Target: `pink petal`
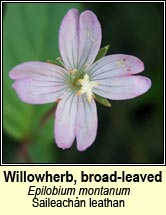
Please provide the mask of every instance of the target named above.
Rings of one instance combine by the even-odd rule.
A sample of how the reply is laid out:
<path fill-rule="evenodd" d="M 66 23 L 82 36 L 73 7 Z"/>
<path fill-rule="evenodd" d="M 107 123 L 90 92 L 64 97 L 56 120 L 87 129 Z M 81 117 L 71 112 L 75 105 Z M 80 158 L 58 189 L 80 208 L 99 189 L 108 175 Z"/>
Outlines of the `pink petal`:
<path fill-rule="evenodd" d="M 75 9 L 71 9 L 66 15 L 64 18 L 60 27 L 59 36 L 59 47 L 60 51 L 63 61 L 68 69 L 73 69 L 77 67 L 78 57 L 78 35 L 79 15 L 77 10 Z"/>
<path fill-rule="evenodd" d="M 97 114 L 96 105 L 93 99 L 90 103 L 89 103 L 85 97 L 86 96 L 79 96 L 78 107 L 77 123 L 76 134 L 77 144 L 77 148 L 79 151 L 83 151 L 87 149 L 94 141 L 96 137 L 97 131 Z"/>
<path fill-rule="evenodd" d="M 115 77 L 128 76 L 126 75 L 136 74 L 142 72 L 144 69 L 144 65 L 142 61 L 136 57 L 128 55 L 120 54 L 116 54 L 114 55 L 109 55 L 100 59 L 89 68 L 90 74 L 92 79 L 98 80 L 110 78 Z"/>
<path fill-rule="evenodd" d="M 75 138 L 76 132 L 76 126 L 77 108 L 77 102 L 78 96 L 74 94 L 68 93 L 65 94 L 65 95 L 59 103 L 56 111 L 55 120 L 55 140 L 58 146 L 59 147 L 64 149 L 69 148 L 72 144 Z"/>
<path fill-rule="evenodd" d="M 94 89 L 94 93 L 112 100 L 121 100 L 130 99 L 138 96 L 141 95 L 147 91 L 151 86 L 151 82 L 149 78 L 141 76 L 123 76 L 125 77 L 110 78 L 103 80 L 99 80 L 98 82 L 99 84 L 100 85 L 95 88 Z"/>
<path fill-rule="evenodd" d="M 55 102 L 57 99 L 61 98 L 67 88 L 67 87 L 64 80 L 66 71 L 64 69 L 52 64 L 39 62 L 28 62 L 17 66 L 12 69 L 9 74 L 10 78 L 15 79 L 13 86 L 21 100 L 28 103 L 33 104 L 42 104 L 51 102 Z"/>
<path fill-rule="evenodd" d="M 100 23 L 99 23 L 95 14 L 88 10 L 84 12 L 79 16 L 78 11 L 75 9 L 71 9 L 66 15 L 64 18 L 60 27 L 59 38 L 59 47 L 62 58 L 67 68 L 68 69 L 72 69 L 76 68 L 79 69 L 85 64 L 91 64 L 94 60 L 97 54 L 100 47 L 101 41 L 101 30 Z"/>
<path fill-rule="evenodd" d="M 67 74 L 67 71 L 63 69 L 63 68 L 53 64 L 34 61 L 35 62 L 29 62 L 23 63 L 19 65 L 14 67 L 9 73 L 9 77 L 12 79 L 16 80 L 18 79 L 30 77 L 36 80 L 53 81 L 53 80 L 57 81 L 58 78 L 58 81 L 64 81 L 65 74 Z"/>
<path fill-rule="evenodd" d="M 79 32 L 79 68 L 80 68 L 86 64 L 92 64 L 99 50 L 101 43 L 101 27 L 99 22 L 95 14 L 90 11 L 87 10 L 80 15 L 79 26 L 80 31 Z"/>

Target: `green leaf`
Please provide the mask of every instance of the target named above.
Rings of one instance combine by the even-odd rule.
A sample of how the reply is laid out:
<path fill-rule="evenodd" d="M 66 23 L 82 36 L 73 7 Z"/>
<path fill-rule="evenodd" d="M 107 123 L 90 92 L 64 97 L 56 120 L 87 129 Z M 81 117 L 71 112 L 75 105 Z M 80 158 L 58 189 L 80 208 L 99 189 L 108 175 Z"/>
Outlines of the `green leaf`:
<path fill-rule="evenodd" d="M 3 26 L 3 37 L 5 38 L 3 41 L 3 126 L 5 133 L 11 137 L 18 140 L 20 144 L 25 137 L 32 136 L 38 125 L 42 117 L 52 106 L 52 104 L 40 105 L 32 105 L 23 103 L 18 97 L 12 86 L 13 81 L 9 77 L 9 71 L 15 66 L 24 62 L 33 61 L 45 61 L 45 59 L 55 59 L 55 57 L 60 55 L 58 45 L 59 28 L 62 20 L 67 11 L 72 8 L 77 8 L 81 13 L 82 7 L 80 3 L 29 3 L 16 3 L 18 4 L 8 3 L 6 7 Z M 39 132 L 33 144 L 43 145 L 47 146 L 50 142 L 54 144 L 54 114 L 50 120 Z M 44 150 L 49 158 L 49 150 Z M 54 159 L 51 156 L 48 160 Z M 35 155 L 33 157 L 35 160 Z M 42 155 L 43 157 L 44 151 Z"/>
<path fill-rule="evenodd" d="M 107 54 L 108 50 L 110 47 L 110 45 L 108 45 L 100 49 L 94 61 L 94 62 L 105 56 Z"/>
<path fill-rule="evenodd" d="M 103 105 L 107 107 L 111 107 L 111 105 L 109 101 L 105 98 L 96 94 L 94 94 L 95 98 L 95 100 L 102 104 Z"/>

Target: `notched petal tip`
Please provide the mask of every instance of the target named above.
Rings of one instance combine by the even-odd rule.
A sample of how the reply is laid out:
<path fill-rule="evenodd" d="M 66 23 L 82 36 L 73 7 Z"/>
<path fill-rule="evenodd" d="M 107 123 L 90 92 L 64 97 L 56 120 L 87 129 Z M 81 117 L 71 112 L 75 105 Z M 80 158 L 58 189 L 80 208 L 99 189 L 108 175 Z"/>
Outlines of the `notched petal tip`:
<path fill-rule="evenodd" d="M 90 10 L 86 10 L 81 13 L 81 16 L 85 16 L 89 18 L 91 16 L 92 18 L 95 17 L 97 19 L 97 16 L 91 11 Z M 88 17 L 89 16 L 89 17 Z"/>
<path fill-rule="evenodd" d="M 72 143 L 68 144 L 66 144 L 62 142 L 56 141 L 56 140 L 55 138 L 55 143 L 58 147 L 59 148 L 63 150 L 69 149 L 71 147 Z"/>
<path fill-rule="evenodd" d="M 141 85 L 142 83 L 143 93 L 145 93 L 151 88 L 152 84 L 151 80 L 147 77 L 141 76 L 139 77 L 142 77 L 142 81 Z"/>
<path fill-rule="evenodd" d="M 39 66 L 43 63 L 41 62 L 33 61 L 35 62 L 25 62 L 18 65 L 17 65 L 10 70 L 9 73 L 9 77 L 14 80 L 21 79 L 21 78 L 25 78 L 28 74 L 28 72 L 37 66 Z"/>
<path fill-rule="evenodd" d="M 23 84 L 18 80 L 17 80 L 12 84 L 12 88 L 16 91 L 17 95 L 21 100 L 22 101 L 26 103 L 32 104 L 31 100 L 29 98 L 24 92 L 22 86 L 23 85 L 24 86 L 25 84 L 25 87 L 27 83 L 28 85 L 28 80 L 24 79 L 26 80 L 23 80 L 24 84 Z"/>
<path fill-rule="evenodd" d="M 79 152 L 83 152 L 88 149 L 89 147 L 91 147 L 91 146 L 94 142 L 96 138 L 96 133 L 94 139 L 91 139 L 91 142 L 87 144 L 87 143 L 81 145 L 80 144 L 77 144 L 77 149 Z M 97 132 L 96 132 L 97 133 Z M 85 139 L 86 139 L 86 138 Z"/>
<path fill-rule="evenodd" d="M 135 83 L 132 84 L 134 84 L 133 87 L 133 96 L 131 96 L 131 99 L 142 95 L 146 93 L 151 87 L 151 83 L 152 84 L 150 79 L 146 77 L 142 76 L 132 76 L 134 81 L 135 78 Z"/>
<path fill-rule="evenodd" d="M 9 77 L 14 80 L 17 79 L 18 73 L 18 69 L 17 71 L 18 66 L 16 66 L 10 70 L 9 73 Z"/>
<path fill-rule="evenodd" d="M 116 57 L 117 55 L 117 59 L 118 58 L 120 59 L 116 61 L 118 62 L 122 62 L 120 63 L 123 69 L 123 65 L 124 67 L 124 72 L 125 70 L 126 74 L 130 75 L 128 74 L 135 74 L 140 73 L 144 71 L 144 64 L 142 60 L 137 57 L 131 55 L 123 54 L 120 54 L 116 55 L 112 55 Z"/>
<path fill-rule="evenodd" d="M 77 145 L 77 149 L 79 152 L 83 152 L 87 150 L 90 146 L 86 147 L 81 147 Z"/>
<path fill-rule="evenodd" d="M 141 95 L 147 92 L 151 86 L 151 81 L 149 78 L 142 76 L 135 75 L 131 75 L 129 76 L 119 77 L 115 78 L 111 78 L 106 80 L 100 86 L 99 84 L 98 88 L 95 88 L 93 92 L 103 97 L 113 100 L 122 100 L 131 99 Z"/>
<path fill-rule="evenodd" d="M 73 14 L 78 13 L 78 9 L 74 8 L 70 8 L 72 9 L 68 10 L 67 14 L 65 16 L 68 14 L 70 14 L 75 13 Z"/>

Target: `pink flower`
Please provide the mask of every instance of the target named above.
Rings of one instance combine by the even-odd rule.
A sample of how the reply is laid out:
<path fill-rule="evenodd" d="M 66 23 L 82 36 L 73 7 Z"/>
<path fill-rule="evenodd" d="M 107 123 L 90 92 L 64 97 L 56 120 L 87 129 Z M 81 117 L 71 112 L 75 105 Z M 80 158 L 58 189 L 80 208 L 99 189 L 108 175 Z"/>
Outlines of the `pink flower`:
<path fill-rule="evenodd" d="M 59 148 L 65 149 L 70 147 L 76 137 L 77 143 L 77 148 L 80 152 L 86 149 L 95 141 L 97 130 L 97 116 L 96 105 L 94 99 L 94 93 L 103 97 L 114 100 L 121 100 L 134 98 L 146 92 L 151 87 L 151 81 L 146 77 L 133 75 L 143 71 L 144 67 L 143 62 L 137 58 L 133 56 L 121 54 L 110 55 L 102 58 L 95 62 L 94 61 L 100 47 L 101 41 L 101 26 L 95 14 L 88 10 L 83 12 L 80 16 L 76 9 L 70 9 L 64 18 L 60 27 L 59 38 L 59 46 L 64 68 L 53 64 L 40 62 L 30 62 L 24 63 L 13 68 L 10 72 L 10 78 L 15 80 L 13 87 L 22 101 L 32 104 L 41 104 L 59 101 L 55 116 L 55 140 Z"/>

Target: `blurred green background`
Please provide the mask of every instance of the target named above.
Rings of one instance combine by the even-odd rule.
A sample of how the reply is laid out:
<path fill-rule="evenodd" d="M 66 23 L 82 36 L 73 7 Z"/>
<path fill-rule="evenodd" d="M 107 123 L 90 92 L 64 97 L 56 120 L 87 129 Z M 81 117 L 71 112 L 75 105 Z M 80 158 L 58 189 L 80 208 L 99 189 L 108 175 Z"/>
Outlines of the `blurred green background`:
<path fill-rule="evenodd" d="M 163 3 L 38 3 L 8 3 L 3 6 L 3 95 L 3 163 L 88 163 L 128 164 L 133 163 L 140 164 L 144 163 L 149 164 L 159 164 L 164 162 L 163 141 L 163 82 L 164 78 L 163 61 Z M 108 54 L 113 54 L 120 53 L 133 55 L 139 57 L 145 63 L 145 70 L 142 74 L 152 79 L 152 88 L 144 95 L 132 100 L 120 101 L 111 101 L 112 107 L 107 108 L 97 103 L 99 127 L 96 139 L 93 145 L 84 152 L 77 152 L 75 142 L 70 149 L 64 151 L 58 148 L 54 142 L 53 130 L 54 128 L 54 114 L 43 126 L 39 126 L 44 115 L 54 104 L 40 105 L 31 105 L 23 103 L 17 96 L 15 92 L 11 87 L 12 83 L 8 76 L 9 70 L 16 65 L 28 61 L 45 61 L 49 59 L 53 60 L 59 56 L 58 45 L 58 32 L 61 21 L 63 17 L 70 8 L 77 8 L 81 11 L 88 9 L 92 10 L 97 16 L 101 23 L 103 35 L 102 46 L 110 44 L 110 49 Z"/>

